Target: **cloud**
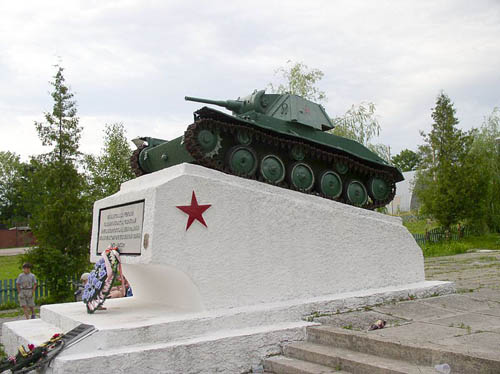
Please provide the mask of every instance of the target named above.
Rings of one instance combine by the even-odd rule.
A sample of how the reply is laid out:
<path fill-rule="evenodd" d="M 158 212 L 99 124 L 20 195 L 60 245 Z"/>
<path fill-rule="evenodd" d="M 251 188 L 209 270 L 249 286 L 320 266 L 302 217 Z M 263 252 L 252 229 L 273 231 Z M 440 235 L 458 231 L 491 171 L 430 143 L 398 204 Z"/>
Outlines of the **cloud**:
<path fill-rule="evenodd" d="M 274 2 L 257 0 L 253 2 L 145 1 L 96 1 L 4 2 L 0 7 L 0 78 L 5 89 L 0 91 L 0 126 L 2 138 L 14 136 L 13 126 L 23 132 L 23 143 L 0 140 L 1 149 L 21 153 L 24 157 L 40 149 L 32 121 L 41 118 L 44 111 L 50 110 L 49 81 L 60 56 L 67 80 L 75 94 L 84 131 L 81 148 L 96 153 L 101 147 L 100 129 L 108 122 L 123 122 L 130 136 L 145 135 L 168 138 L 179 136 L 192 119 L 192 112 L 199 106 L 182 101 L 185 95 L 219 98 L 236 98 L 277 80 L 274 71 L 288 60 L 301 61 L 324 72 L 326 76 L 319 85 L 329 98 L 326 108 L 331 116 L 342 114 L 353 104 L 363 101 L 373 101 L 377 106 L 383 130 L 379 141 L 391 145 L 393 153 L 405 148 L 414 148 L 419 141 L 418 129 L 428 130 L 431 124 L 430 111 L 440 90 L 444 89 L 454 102 L 463 128 L 478 126 L 484 116 L 500 105 L 498 91 L 500 80 L 500 4 L 496 1 L 469 2 L 465 1 L 376 1 L 300 1 Z"/>

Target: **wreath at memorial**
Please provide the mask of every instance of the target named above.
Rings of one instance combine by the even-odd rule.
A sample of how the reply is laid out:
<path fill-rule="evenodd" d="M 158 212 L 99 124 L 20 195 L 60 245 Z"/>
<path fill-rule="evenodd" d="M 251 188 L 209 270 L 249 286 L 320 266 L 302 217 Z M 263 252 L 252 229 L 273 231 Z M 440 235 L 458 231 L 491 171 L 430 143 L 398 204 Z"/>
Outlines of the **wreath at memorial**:
<path fill-rule="evenodd" d="M 116 279 L 119 271 L 121 277 L 123 277 L 118 247 L 113 247 L 111 246 L 103 252 L 100 259 L 95 265 L 89 276 L 83 292 L 82 300 L 86 305 L 88 313 L 93 313 L 104 304 L 110 293 L 113 284 Z"/>
<path fill-rule="evenodd" d="M 38 346 L 29 343 L 27 348 L 20 346 L 16 355 L 5 358 L 0 362 L 0 372 L 7 370 L 9 370 L 13 373 L 17 374 L 31 372 L 31 371 L 44 366 L 49 363 L 51 359 L 61 351 L 64 346 L 64 341 L 62 340 L 63 334 L 54 334 L 50 340 Z"/>

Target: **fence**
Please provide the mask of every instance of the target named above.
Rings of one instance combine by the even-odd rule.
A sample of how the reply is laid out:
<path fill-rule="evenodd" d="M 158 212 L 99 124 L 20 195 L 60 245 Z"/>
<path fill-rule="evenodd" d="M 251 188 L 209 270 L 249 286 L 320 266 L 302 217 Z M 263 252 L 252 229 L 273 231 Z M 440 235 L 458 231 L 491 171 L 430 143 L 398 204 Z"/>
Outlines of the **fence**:
<path fill-rule="evenodd" d="M 435 228 L 431 230 L 426 230 L 425 234 L 413 234 L 414 237 L 418 244 L 421 245 L 428 243 L 435 243 L 440 242 L 446 240 L 458 240 L 464 238 L 473 234 L 473 230 L 468 226 L 463 226 L 459 225 L 448 230 L 441 227 Z"/>
<path fill-rule="evenodd" d="M 8 303 L 18 303 L 18 292 L 16 286 L 16 279 L 5 279 L 0 281 L 0 305 Z M 45 281 L 37 281 L 37 287 L 35 291 L 35 297 L 34 295 L 35 302 L 39 299 L 43 297 L 47 297 L 49 294 L 47 286 Z M 72 291 L 76 290 L 77 283 L 79 279 L 77 275 L 72 277 L 68 278 L 68 287 L 70 287 Z"/>

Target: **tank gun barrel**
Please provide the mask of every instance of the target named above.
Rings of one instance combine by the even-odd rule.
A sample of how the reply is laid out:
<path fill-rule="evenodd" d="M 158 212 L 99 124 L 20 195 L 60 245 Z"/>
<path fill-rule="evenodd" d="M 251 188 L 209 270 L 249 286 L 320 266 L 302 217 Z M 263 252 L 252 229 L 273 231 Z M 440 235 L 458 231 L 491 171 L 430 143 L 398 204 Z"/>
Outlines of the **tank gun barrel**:
<path fill-rule="evenodd" d="M 243 102 L 235 100 L 214 100 L 185 96 L 185 100 L 188 101 L 198 102 L 220 106 L 230 110 L 236 113 L 240 113 L 241 109 L 243 105 Z"/>

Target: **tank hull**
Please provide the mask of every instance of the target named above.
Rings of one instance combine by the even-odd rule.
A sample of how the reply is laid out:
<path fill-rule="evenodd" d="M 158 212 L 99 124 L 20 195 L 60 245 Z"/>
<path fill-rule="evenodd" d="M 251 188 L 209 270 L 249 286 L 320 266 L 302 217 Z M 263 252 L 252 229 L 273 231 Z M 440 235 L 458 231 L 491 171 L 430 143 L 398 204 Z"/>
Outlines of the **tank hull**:
<path fill-rule="evenodd" d="M 195 112 L 195 121 L 188 128 L 183 136 L 154 146 L 136 150 L 132 160 L 133 168 L 137 175 L 149 173 L 184 162 L 194 163 L 235 175 L 274 184 L 278 186 L 320 196 L 369 209 L 385 206 L 391 201 L 395 193 L 395 183 L 403 178 L 398 169 L 390 165 L 360 144 L 354 141 L 285 121 L 270 120 L 264 116 L 257 113 L 242 118 L 226 114 L 220 111 L 205 107 Z"/>

